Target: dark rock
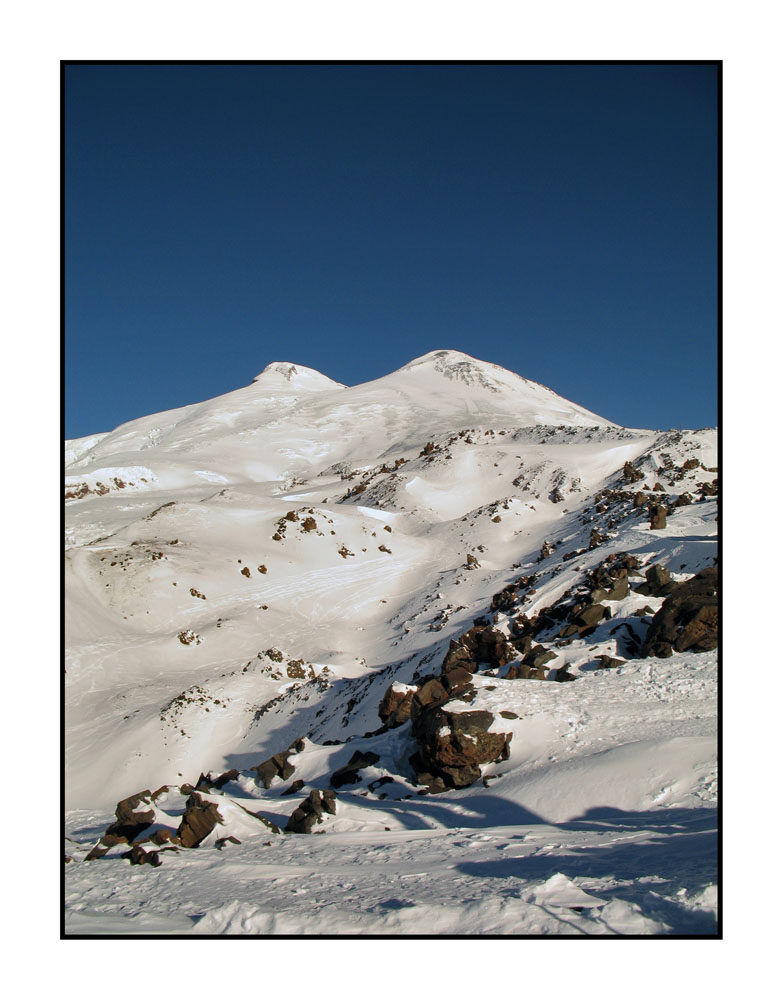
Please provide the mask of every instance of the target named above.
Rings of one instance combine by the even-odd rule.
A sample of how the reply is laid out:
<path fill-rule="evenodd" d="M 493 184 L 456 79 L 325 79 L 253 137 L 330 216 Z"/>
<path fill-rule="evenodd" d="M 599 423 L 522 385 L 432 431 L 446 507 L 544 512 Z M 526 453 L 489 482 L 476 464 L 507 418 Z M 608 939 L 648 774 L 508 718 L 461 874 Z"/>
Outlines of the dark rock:
<path fill-rule="evenodd" d="M 224 849 L 227 844 L 232 843 L 230 844 L 240 845 L 241 841 L 233 835 L 229 835 L 229 836 L 222 838 L 217 839 L 215 844 L 216 848 L 220 850 Z"/>
<path fill-rule="evenodd" d="M 693 500 L 692 496 L 688 493 L 682 493 L 677 499 L 674 504 L 674 507 L 680 507 L 692 504 Z"/>
<path fill-rule="evenodd" d="M 474 673 L 480 664 L 487 663 L 492 669 L 496 669 L 517 658 L 517 651 L 503 634 L 488 626 L 475 626 L 456 640 L 452 640 L 448 651 L 441 668 L 442 673 L 449 672 L 452 667 L 459 666 Z"/>
<path fill-rule="evenodd" d="M 543 667 L 548 662 L 556 658 L 557 654 L 540 645 L 537 645 L 531 649 L 524 659 L 524 663 L 536 669 Z"/>
<path fill-rule="evenodd" d="M 128 859 L 132 865 L 136 865 L 149 864 L 154 867 L 158 867 L 162 863 L 158 853 L 153 851 L 149 852 L 144 851 L 139 845 L 134 845 L 129 852 L 121 855 L 124 859 Z"/>
<path fill-rule="evenodd" d="M 607 599 L 613 601 L 618 601 L 623 599 L 628 595 L 630 587 L 627 576 L 622 576 L 617 579 L 611 589 L 607 594 Z"/>
<path fill-rule="evenodd" d="M 115 811 L 116 821 L 107 828 L 106 835 L 127 839 L 130 843 L 152 824 L 155 818 L 154 809 L 143 810 L 138 807 L 145 805 L 150 806 L 151 791 L 147 789 L 118 802 Z"/>
<path fill-rule="evenodd" d="M 681 467 L 683 471 L 689 471 L 695 469 L 699 467 L 699 462 L 695 457 L 686 461 Z"/>
<path fill-rule="evenodd" d="M 596 587 L 589 592 L 588 599 L 591 604 L 597 604 L 609 597 L 609 592 L 605 589 L 601 587 Z"/>
<path fill-rule="evenodd" d="M 702 571 L 683 583 L 676 585 L 652 620 L 641 652 L 641 656 L 658 656 L 667 655 L 664 650 L 703 652 L 716 648 L 718 643 L 718 621 L 719 609 L 717 568 L 712 567 Z"/>
<path fill-rule="evenodd" d="M 626 661 L 621 659 L 613 658 L 605 654 L 598 657 L 598 669 L 613 669 L 622 666 Z"/>
<path fill-rule="evenodd" d="M 285 781 L 295 773 L 295 766 L 288 761 L 293 752 L 291 749 L 274 755 L 258 765 L 250 769 L 257 773 L 256 781 L 263 783 L 265 788 L 269 789 L 275 777 L 279 777 Z"/>
<path fill-rule="evenodd" d="M 522 663 L 512 664 L 508 669 L 505 675 L 504 679 L 508 680 L 521 679 L 542 680 L 546 680 L 547 671 L 540 667 L 534 667 L 523 661 Z"/>
<path fill-rule="evenodd" d="M 321 793 L 318 789 L 313 789 L 308 796 L 293 812 L 286 826 L 286 832 L 305 834 L 310 834 L 315 825 L 322 822 L 324 810 L 331 814 L 336 814 L 335 794 L 332 790 Z"/>
<path fill-rule="evenodd" d="M 447 787 L 460 788 L 473 783 L 480 775 L 479 765 L 502 758 L 507 759 L 511 734 L 487 732 L 495 719 L 491 712 L 481 711 L 450 712 L 437 703 L 425 708 L 413 724 L 413 733 L 418 745 L 417 771 L 442 780 Z"/>
<path fill-rule="evenodd" d="M 557 670 L 554 679 L 557 682 L 565 682 L 574 681 L 578 678 L 569 672 L 567 668 L 571 665 L 569 664 L 565 664 Z"/>
<path fill-rule="evenodd" d="M 669 588 L 673 585 L 671 579 L 669 570 L 659 564 L 654 564 L 646 570 L 645 575 L 648 587 L 648 594 L 651 596 L 660 596 L 665 590 L 665 588 Z"/>
<path fill-rule="evenodd" d="M 545 541 L 542 546 L 538 557 L 537 562 L 541 562 L 543 561 L 553 554 L 555 550 L 555 546 L 551 544 L 547 541 Z"/>
<path fill-rule="evenodd" d="M 331 777 L 330 782 L 333 787 L 337 788 L 347 784 L 356 784 L 360 781 L 359 772 L 363 768 L 372 766 L 380 760 L 380 756 L 370 751 L 356 751 L 347 764 L 335 771 Z"/>
<path fill-rule="evenodd" d="M 186 808 L 176 834 L 183 847 L 190 848 L 197 847 L 218 824 L 222 824 L 222 820 L 216 804 L 204 800 L 195 790 L 186 801 Z"/>
<path fill-rule="evenodd" d="M 294 794 L 299 791 L 303 788 L 305 783 L 302 779 L 297 779 L 286 789 L 282 793 L 281 791 L 281 796 L 286 796 L 292 794 Z"/>
<path fill-rule="evenodd" d="M 405 690 L 395 689 L 395 684 L 391 684 L 385 693 L 379 706 L 378 714 L 382 722 L 389 728 L 395 728 L 402 725 L 410 719 L 412 702 L 415 693 L 413 689 Z"/>
<path fill-rule="evenodd" d="M 607 536 L 602 533 L 598 528 L 592 528 L 588 546 L 590 552 L 607 540 Z"/>
<path fill-rule="evenodd" d="M 442 674 L 440 680 L 441 684 L 445 688 L 449 695 L 465 690 L 468 686 L 472 686 L 472 682 L 473 676 L 471 672 L 463 667 L 455 666 L 450 670 Z"/>
<path fill-rule="evenodd" d="M 627 482 L 632 483 L 643 479 L 644 475 L 641 471 L 636 469 L 630 461 L 627 461 L 623 467 L 623 480 Z"/>
<path fill-rule="evenodd" d="M 666 526 L 666 507 L 661 504 L 651 504 L 648 510 L 650 518 L 650 526 L 651 530 L 663 530 Z"/>
<path fill-rule="evenodd" d="M 607 609 L 604 605 L 596 604 L 585 608 L 572 615 L 574 622 L 578 625 L 588 627 L 594 626 L 604 619 L 604 613 Z"/>
<path fill-rule="evenodd" d="M 643 492 L 639 491 L 634 495 L 633 502 L 633 507 L 636 509 L 643 507 L 647 502 L 647 495 Z"/>
<path fill-rule="evenodd" d="M 499 714 L 502 718 L 510 720 L 519 718 L 517 714 L 511 711 L 507 710 L 500 710 Z"/>

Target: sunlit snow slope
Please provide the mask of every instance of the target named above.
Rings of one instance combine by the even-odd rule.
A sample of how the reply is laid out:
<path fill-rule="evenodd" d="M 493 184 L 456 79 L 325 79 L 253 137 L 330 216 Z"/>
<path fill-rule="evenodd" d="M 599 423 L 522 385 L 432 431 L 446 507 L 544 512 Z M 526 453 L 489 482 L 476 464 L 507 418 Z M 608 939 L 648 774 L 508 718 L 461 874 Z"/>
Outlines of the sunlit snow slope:
<path fill-rule="evenodd" d="M 81 862 L 120 799 L 145 789 L 194 784 L 201 774 L 241 771 L 224 794 L 282 827 L 310 789 L 324 789 L 358 749 L 379 758 L 344 790 L 304 862 L 296 835 L 269 849 L 244 831 L 232 849 L 234 869 L 264 865 L 263 850 L 275 850 L 279 871 L 323 872 L 324 915 L 290 898 L 226 889 L 226 872 L 198 851 L 165 854 L 165 865 L 200 865 L 202 926 L 185 916 L 189 903 L 161 883 L 151 932 L 320 933 L 330 924 L 340 933 L 418 933 L 440 915 L 441 933 L 459 933 L 460 905 L 475 899 L 473 932 L 590 933 L 710 933 L 714 928 L 715 652 L 683 652 L 663 660 L 639 655 L 648 628 L 665 597 L 636 590 L 656 564 L 676 583 L 714 565 L 716 553 L 716 431 L 650 431 L 618 427 L 534 382 L 454 351 L 435 351 L 370 384 L 347 387 L 297 363 L 273 362 L 247 386 L 219 398 L 150 416 L 66 444 L 66 802 L 69 812 L 72 933 L 143 932 L 135 889 L 119 890 L 121 858 Z M 433 794 L 416 782 L 411 724 L 382 728 L 378 706 L 391 684 L 414 686 L 439 673 L 450 644 L 480 619 L 508 638 L 541 612 L 555 616 L 536 638 L 551 655 L 535 679 L 507 676 L 509 665 L 475 672 L 472 709 L 493 714 L 492 732 L 510 734 L 508 760 L 482 765 L 482 781 Z M 588 577 L 621 556 L 636 564 L 628 594 L 602 600 L 606 619 L 564 639 L 559 631 L 589 588 Z M 357 873 L 367 905 L 344 899 L 331 852 L 369 845 L 402 883 L 385 895 L 379 868 Z M 423 831 L 438 837 L 444 882 L 429 896 L 408 880 Z M 600 857 L 622 842 L 629 892 L 618 894 L 612 862 L 568 872 L 558 858 L 589 846 Z M 247 771 L 297 741 L 294 795 L 280 776 L 263 788 Z M 477 867 L 460 862 L 468 843 L 481 835 L 515 858 L 537 854 L 526 875 L 496 853 L 471 855 Z M 681 863 L 683 843 L 667 845 L 676 828 L 696 833 L 705 864 Z M 552 906 L 596 907 L 593 915 L 552 919 Z M 156 821 L 164 826 L 186 807 L 174 792 Z M 599 903 L 573 903 L 591 872 Z M 666 508 L 666 527 L 654 529 L 647 509 L 656 502 Z M 118 899 L 91 909 L 101 885 Z M 514 604 L 492 598 L 514 583 Z M 383 899 L 408 900 L 400 914 Z M 660 895 L 650 897 L 650 879 L 660 878 Z M 628 854 L 629 838 L 649 846 Z M 604 670 L 601 655 L 619 662 Z"/>

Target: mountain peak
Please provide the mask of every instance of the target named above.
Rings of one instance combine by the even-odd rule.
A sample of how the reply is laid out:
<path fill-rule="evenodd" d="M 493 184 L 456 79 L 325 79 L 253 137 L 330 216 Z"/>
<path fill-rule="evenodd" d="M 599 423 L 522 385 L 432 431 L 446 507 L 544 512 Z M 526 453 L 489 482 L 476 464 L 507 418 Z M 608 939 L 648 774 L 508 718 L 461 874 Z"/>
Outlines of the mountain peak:
<path fill-rule="evenodd" d="M 283 361 L 273 361 L 266 366 L 263 371 L 254 377 L 253 383 L 280 388 L 286 387 L 298 390 L 306 389 L 313 390 L 321 390 L 339 388 L 344 388 L 343 384 L 333 380 L 314 369 L 305 366 Z"/>

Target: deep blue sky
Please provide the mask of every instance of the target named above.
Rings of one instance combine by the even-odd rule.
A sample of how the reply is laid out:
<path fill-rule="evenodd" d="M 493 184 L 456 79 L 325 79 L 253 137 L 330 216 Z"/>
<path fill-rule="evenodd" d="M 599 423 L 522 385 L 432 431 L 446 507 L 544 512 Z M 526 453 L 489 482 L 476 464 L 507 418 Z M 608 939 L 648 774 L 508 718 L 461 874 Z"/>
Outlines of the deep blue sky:
<path fill-rule="evenodd" d="M 65 394 L 67 438 L 107 430 L 138 416 L 206 399 L 245 385 L 273 359 L 301 363 L 349 385 L 376 378 L 431 350 L 449 347 L 504 366 L 622 424 L 647 427 L 703 427 L 717 421 L 717 69 L 713 66 L 295 66 L 97 66 L 65 68 Z"/>

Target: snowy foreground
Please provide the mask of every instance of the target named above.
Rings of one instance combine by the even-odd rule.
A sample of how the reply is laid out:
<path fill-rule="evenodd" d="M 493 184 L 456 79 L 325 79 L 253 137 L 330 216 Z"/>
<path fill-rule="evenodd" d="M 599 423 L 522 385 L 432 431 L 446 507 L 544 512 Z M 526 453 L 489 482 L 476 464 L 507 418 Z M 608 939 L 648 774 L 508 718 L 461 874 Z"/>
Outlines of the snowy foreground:
<path fill-rule="evenodd" d="M 717 649 L 650 655 L 646 635 L 672 588 L 713 567 L 717 553 L 716 436 L 714 430 L 661 432 L 620 428 L 534 383 L 456 352 L 435 352 L 374 383 L 348 388 L 298 365 L 272 364 L 249 386 L 218 399 L 134 421 L 113 431 L 66 443 L 66 934 L 280 935 L 711 935 L 717 933 Z M 468 763 L 422 762 L 421 722 L 379 714 L 384 697 L 408 702 L 444 680 L 444 659 L 476 632 L 492 653 L 481 653 L 425 712 L 445 711 L 432 745 L 499 743 L 504 752 Z M 282 832 L 305 798 L 334 789 L 334 807 L 310 817 L 311 833 Z M 118 802 L 142 792 L 127 815 L 147 828 L 117 843 L 102 842 Z M 193 804 L 220 818 L 193 849 L 176 840 Z M 479 735 L 455 736 L 462 716 L 484 720 Z M 650 527 L 655 504 L 665 508 L 665 527 Z M 128 863 L 129 840 L 136 842 L 144 864 Z"/>

